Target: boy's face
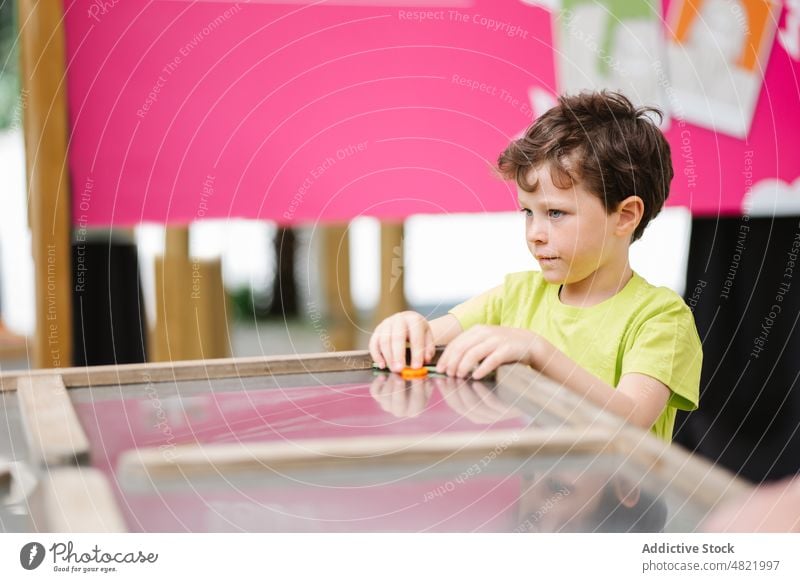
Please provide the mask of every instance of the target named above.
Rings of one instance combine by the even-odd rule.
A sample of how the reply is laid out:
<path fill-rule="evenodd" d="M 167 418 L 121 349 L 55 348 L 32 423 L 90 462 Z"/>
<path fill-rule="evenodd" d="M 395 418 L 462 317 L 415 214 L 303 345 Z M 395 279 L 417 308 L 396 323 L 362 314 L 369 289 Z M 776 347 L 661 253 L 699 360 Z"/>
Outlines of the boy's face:
<path fill-rule="evenodd" d="M 614 235 L 615 214 L 608 215 L 599 198 L 588 192 L 578 183 L 566 189 L 557 187 L 553 182 L 548 163 L 530 170 L 528 177 L 529 183 L 538 185 L 533 192 L 527 192 L 518 187 L 518 197 L 521 208 L 526 217 L 526 238 L 529 250 L 539 263 L 544 279 L 550 283 L 570 284 L 582 281 L 606 265 L 612 256 L 619 248 L 619 237 Z"/>

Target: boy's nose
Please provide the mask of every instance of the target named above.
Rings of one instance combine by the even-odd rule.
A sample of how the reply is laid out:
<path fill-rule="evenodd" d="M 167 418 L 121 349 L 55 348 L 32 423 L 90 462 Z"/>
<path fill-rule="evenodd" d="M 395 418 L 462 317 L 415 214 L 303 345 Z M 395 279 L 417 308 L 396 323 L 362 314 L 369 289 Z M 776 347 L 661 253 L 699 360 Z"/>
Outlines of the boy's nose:
<path fill-rule="evenodd" d="M 527 228 L 526 237 L 529 243 L 546 243 L 548 238 L 548 226 L 546 221 L 532 219 L 534 220 L 530 220 Z"/>

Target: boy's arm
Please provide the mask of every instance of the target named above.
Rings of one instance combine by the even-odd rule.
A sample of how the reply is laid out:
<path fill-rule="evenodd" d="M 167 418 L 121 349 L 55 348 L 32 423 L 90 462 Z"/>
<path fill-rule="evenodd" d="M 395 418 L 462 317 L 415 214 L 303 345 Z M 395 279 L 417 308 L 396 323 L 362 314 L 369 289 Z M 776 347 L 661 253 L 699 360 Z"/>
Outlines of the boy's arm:
<path fill-rule="evenodd" d="M 452 314 L 448 314 L 430 321 L 430 325 L 434 340 L 434 345 L 443 345 L 448 344 L 463 331 L 458 319 Z"/>
<path fill-rule="evenodd" d="M 582 367 L 543 338 L 538 337 L 532 347 L 530 365 L 580 395 L 585 397 L 596 405 L 617 415 L 631 423 L 647 429 L 653 425 L 666 406 L 670 396 L 670 389 L 660 381 L 644 374 L 630 373 L 623 375 L 616 389 L 604 382 Z"/>
<path fill-rule="evenodd" d="M 627 421 L 647 429 L 653 425 L 667 404 L 671 391 L 665 384 L 645 374 L 635 373 L 625 373 L 616 389 L 582 367 L 538 334 L 524 329 L 478 325 L 461 334 L 450 343 L 437 364 L 437 370 L 450 376 L 466 377 L 470 373 L 475 380 L 480 379 L 504 363 L 521 362 L 531 366 L 602 408 L 619 416 Z"/>

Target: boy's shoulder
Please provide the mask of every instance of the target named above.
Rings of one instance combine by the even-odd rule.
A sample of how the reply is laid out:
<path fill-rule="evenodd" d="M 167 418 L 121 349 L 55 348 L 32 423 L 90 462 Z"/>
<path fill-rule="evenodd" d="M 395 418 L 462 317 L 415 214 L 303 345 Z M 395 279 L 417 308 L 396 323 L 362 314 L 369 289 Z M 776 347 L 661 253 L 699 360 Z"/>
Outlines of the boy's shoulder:
<path fill-rule="evenodd" d="M 653 285 L 635 272 L 632 281 L 635 285 L 633 300 L 634 304 L 642 304 L 647 306 L 651 310 L 661 312 L 668 310 L 675 310 L 691 314 L 691 311 L 681 296 L 673 290 L 667 287 Z"/>
<path fill-rule="evenodd" d="M 666 329 L 674 329 L 684 337 L 696 338 L 697 334 L 693 313 L 682 297 L 672 289 L 665 287 L 652 285 L 639 275 L 634 276 L 638 278 L 634 295 L 627 306 L 628 313 L 629 329 L 636 330 L 642 330 L 653 324 L 661 326 L 669 325 Z"/>

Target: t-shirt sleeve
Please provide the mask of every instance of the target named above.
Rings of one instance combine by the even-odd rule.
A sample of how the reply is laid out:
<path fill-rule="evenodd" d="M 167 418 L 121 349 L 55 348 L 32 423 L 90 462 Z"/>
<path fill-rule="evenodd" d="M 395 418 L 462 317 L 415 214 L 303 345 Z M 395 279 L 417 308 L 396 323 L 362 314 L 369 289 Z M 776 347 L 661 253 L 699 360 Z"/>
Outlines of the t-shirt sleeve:
<path fill-rule="evenodd" d="M 452 308 L 449 312 L 457 318 L 463 331 L 477 324 L 493 325 L 499 325 L 501 320 L 504 290 L 503 284 L 468 300 Z"/>
<path fill-rule="evenodd" d="M 699 389 L 702 360 L 702 347 L 691 312 L 677 296 L 674 302 L 642 324 L 636 334 L 632 348 L 623 356 L 622 373 L 623 377 L 627 373 L 640 373 L 653 377 L 669 387 L 671 394 L 667 405 L 688 411 L 697 409 L 699 401 Z"/>

